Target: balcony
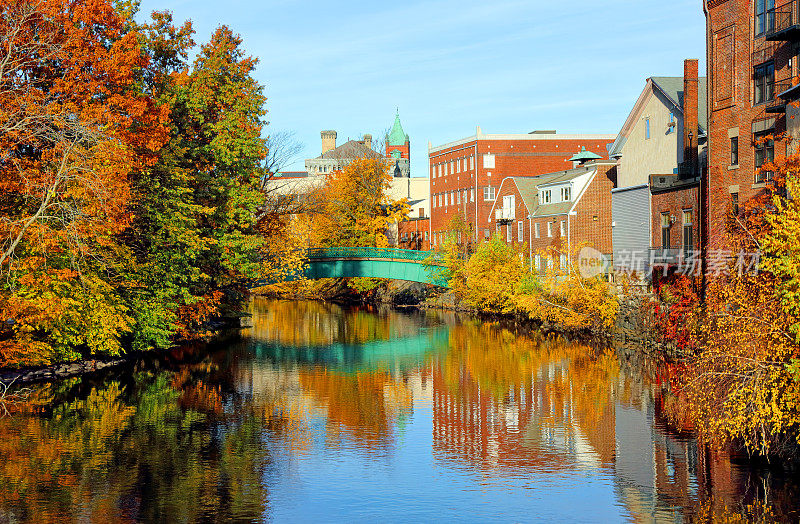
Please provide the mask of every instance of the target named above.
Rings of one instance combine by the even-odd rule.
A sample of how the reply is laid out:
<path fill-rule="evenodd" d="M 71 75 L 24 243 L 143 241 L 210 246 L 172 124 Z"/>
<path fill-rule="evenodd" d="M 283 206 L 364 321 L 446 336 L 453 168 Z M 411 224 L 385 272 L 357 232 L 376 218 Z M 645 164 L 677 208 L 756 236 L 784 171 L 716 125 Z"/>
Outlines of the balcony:
<path fill-rule="evenodd" d="M 649 252 L 650 258 L 649 263 L 651 267 L 662 267 L 683 266 L 686 261 L 690 258 L 692 252 L 688 252 L 682 248 L 662 248 L 650 248 Z"/>
<path fill-rule="evenodd" d="M 786 109 L 786 100 L 781 95 L 792 88 L 792 80 L 776 81 L 773 87 L 773 93 L 778 93 L 778 95 L 766 103 L 765 112 L 768 113 L 784 113 Z"/>
<path fill-rule="evenodd" d="M 794 84 L 790 81 L 788 81 L 779 88 L 777 83 L 776 86 L 776 90 L 778 98 L 782 99 L 786 103 L 788 103 L 800 99 L 800 84 Z"/>
<path fill-rule="evenodd" d="M 791 2 L 775 10 L 774 14 L 774 18 L 768 26 L 764 37 L 768 41 L 780 41 L 791 42 L 800 41 L 800 23 L 798 23 L 797 9 L 796 9 L 795 2 Z"/>
<path fill-rule="evenodd" d="M 495 210 L 495 219 L 498 224 L 507 224 L 512 222 L 515 218 L 515 212 L 514 208 L 501 208 Z"/>

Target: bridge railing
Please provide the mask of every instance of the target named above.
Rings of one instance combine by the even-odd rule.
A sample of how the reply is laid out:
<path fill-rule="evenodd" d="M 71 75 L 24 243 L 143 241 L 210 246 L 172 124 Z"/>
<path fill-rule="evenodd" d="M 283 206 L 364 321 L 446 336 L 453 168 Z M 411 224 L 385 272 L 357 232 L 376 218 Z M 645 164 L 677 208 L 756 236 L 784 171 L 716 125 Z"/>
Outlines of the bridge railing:
<path fill-rule="evenodd" d="M 391 248 L 355 247 L 330 247 L 326 248 L 312 248 L 307 251 L 307 259 L 380 259 L 409 261 L 421 263 L 430 259 L 435 263 L 436 257 L 431 257 L 432 251 L 425 251 Z"/>

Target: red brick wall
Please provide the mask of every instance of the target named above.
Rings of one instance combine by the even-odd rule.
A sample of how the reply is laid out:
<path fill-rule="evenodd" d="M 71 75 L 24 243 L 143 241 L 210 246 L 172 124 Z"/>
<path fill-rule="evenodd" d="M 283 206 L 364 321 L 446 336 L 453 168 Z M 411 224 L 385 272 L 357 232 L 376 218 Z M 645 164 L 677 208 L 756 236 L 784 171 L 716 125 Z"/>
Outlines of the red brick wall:
<path fill-rule="evenodd" d="M 613 138 L 559 139 L 492 139 L 480 138 L 475 140 L 429 153 L 430 192 L 432 201 L 431 214 L 432 230 L 434 234 L 444 232 L 450 219 L 457 214 L 462 214 L 471 225 L 481 233 L 488 223 L 487 219 L 494 202 L 484 200 L 484 187 L 491 185 L 498 191 L 502 182 L 507 176 L 532 176 L 573 168 L 572 163 L 567 160 L 583 147 L 603 157 L 607 156 L 607 144 L 613 142 Z M 438 196 L 443 194 L 466 189 L 475 191 L 475 201 L 468 196 L 467 206 L 463 202 L 439 207 Z M 434 176 L 434 167 L 443 163 L 447 165 L 458 159 L 467 159 L 467 168 L 441 176 Z M 483 166 L 483 154 L 495 154 L 495 168 L 487 168 Z M 470 169 L 468 158 L 475 155 L 474 169 Z"/>
<path fill-rule="evenodd" d="M 572 249 L 583 243 L 587 243 L 604 254 L 611 255 L 613 251 L 612 246 L 612 229 L 611 190 L 615 188 L 616 178 L 616 165 L 599 165 L 597 174 L 576 207 L 576 215 L 570 218 L 571 238 Z"/>
<path fill-rule="evenodd" d="M 430 244 L 428 236 L 430 223 L 429 218 L 421 219 L 410 219 L 402 221 L 398 223 L 398 247 L 405 249 L 430 250 Z"/>
<path fill-rule="evenodd" d="M 699 186 L 653 194 L 651 211 L 652 241 L 654 248 L 681 248 L 683 235 L 682 212 L 687 209 L 693 209 L 693 237 L 695 250 L 700 248 Z M 671 226 L 669 246 L 661 246 L 662 236 L 661 215 L 666 212 L 675 217 L 675 221 Z"/>
<path fill-rule="evenodd" d="M 530 235 L 529 222 L 528 218 L 529 212 L 525 205 L 516 185 L 512 180 L 507 180 L 502 186 L 502 191 L 497 191 L 497 205 L 495 209 L 502 208 L 502 201 L 504 196 L 515 195 L 515 217 L 511 224 L 500 226 L 499 234 L 503 240 L 508 240 L 507 232 L 509 227 L 512 228 L 512 243 L 527 246 L 529 243 Z M 479 241 L 485 239 L 485 231 L 488 229 L 491 236 L 497 231 L 497 224 L 492 215 L 490 223 L 488 220 L 479 228 Z M 518 237 L 518 222 L 523 221 L 523 235 L 521 243 Z"/>
<path fill-rule="evenodd" d="M 776 83 L 792 78 L 792 67 L 788 64 L 791 57 L 791 44 L 784 42 L 767 42 L 763 36 L 755 37 L 754 6 L 752 0 L 709 0 L 707 9 L 709 72 L 709 105 L 711 110 L 709 124 L 708 194 L 709 216 L 709 249 L 724 249 L 725 218 L 731 202 L 729 187 L 739 185 L 739 200 L 742 204 L 764 190 L 762 185 L 755 184 L 752 124 L 760 120 L 775 117 L 775 133 L 785 132 L 785 114 L 769 114 L 765 112 L 765 104 L 754 105 L 753 67 L 774 57 Z M 739 127 L 739 167 L 730 166 L 731 156 L 729 130 Z M 785 154 L 786 142 L 775 141 L 775 158 Z M 779 10 L 788 0 L 776 0 Z"/>
<path fill-rule="evenodd" d="M 401 153 L 401 158 L 410 159 L 410 143 L 407 141 L 405 145 L 399 146 L 392 146 L 386 145 L 386 157 L 390 158 L 392 157 L 391 153 L 396 150 Z"/>

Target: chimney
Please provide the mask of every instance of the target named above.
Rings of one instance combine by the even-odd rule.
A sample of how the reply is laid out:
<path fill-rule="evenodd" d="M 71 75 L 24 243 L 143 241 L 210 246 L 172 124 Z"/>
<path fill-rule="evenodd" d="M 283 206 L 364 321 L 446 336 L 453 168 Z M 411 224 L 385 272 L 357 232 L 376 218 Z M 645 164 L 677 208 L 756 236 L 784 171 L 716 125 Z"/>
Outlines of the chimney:
<path fill-rule="evenodd" d="M 698 107 L 698 94 L 699 90 L 698 71 L 698 59 L 686 59 L 684 63 L 683 124 L 683 145 L 684 153 L 683 160 L 687 176 L 693 177 L 697 175 L 698 142 L 699 138 Z"/>
<path fill-rule="evenodd" d="M 372 148 L 372 135 L 370 134 L 365 134 L 363 137 L 363 141 L 364 145 L 368 148 Z"/>
<path fill-rule="evenodd" d="M 326 130 L 321 132 L 322 150 L 321 154 L 325 154 L 327 152 L 336 148 L 337 131 L 333 130 Z"/>

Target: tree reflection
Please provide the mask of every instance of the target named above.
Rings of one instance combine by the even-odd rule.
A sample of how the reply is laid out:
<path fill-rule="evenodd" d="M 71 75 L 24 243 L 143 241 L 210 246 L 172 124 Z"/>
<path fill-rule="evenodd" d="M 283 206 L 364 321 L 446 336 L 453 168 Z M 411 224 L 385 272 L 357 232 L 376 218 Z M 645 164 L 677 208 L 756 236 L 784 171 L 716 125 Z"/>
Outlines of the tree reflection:
<path fill-rule="evenodd" d="M 197 379 L 198 375 L 214 381 L 207 365 L 193 370 L 138 373 L 126 387 L 117 379 L 91 388 L 88 393 L 76 399 L 58 404 L 50 412 L 37 415 L 31 413 L 42 408 L 24 409 L 0 421 L 0 514 L 13 521 L 48 522 L 66 517 L 90 521 L 180 521 L 257 519 L 264 515 L 268 499 L 260 479 L 270 460 L 261 445 L 261 424 L 251 411 L 236 409 L 220 411 L 219 387 Z"/>

